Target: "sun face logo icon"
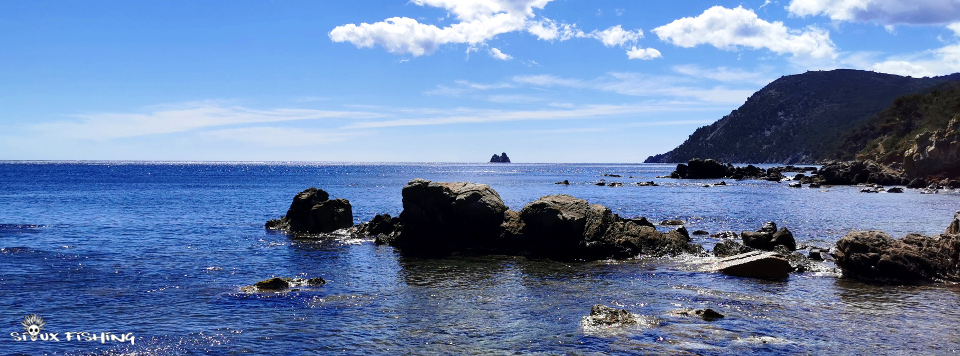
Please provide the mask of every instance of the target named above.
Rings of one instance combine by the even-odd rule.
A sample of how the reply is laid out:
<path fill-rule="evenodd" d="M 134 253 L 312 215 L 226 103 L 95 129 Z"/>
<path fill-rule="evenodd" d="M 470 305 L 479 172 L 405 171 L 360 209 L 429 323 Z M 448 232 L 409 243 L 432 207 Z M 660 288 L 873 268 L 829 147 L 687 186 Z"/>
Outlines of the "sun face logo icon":
<path fill-rule="evenodd" d="M 44 320 L 37 314 L 31 314 L 33 315 L 26 316 L 21 323 L 23 326 L 26 332 L 30 335 L 31 341 L 36 341 L 45 324 Z"/>

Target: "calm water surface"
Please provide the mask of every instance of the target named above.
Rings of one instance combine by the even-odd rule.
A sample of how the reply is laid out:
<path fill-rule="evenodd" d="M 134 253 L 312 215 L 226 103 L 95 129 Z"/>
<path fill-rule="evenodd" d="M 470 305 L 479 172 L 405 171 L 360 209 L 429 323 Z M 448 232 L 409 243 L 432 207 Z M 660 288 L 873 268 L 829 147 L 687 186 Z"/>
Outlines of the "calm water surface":
<path fill-rule="evenodd" d="M 960 195 L 954 192 L 926 195 L 910 190 L 903 194 L 863 194 L 855 187 L 792 189 L 772 181 L 728 181 L 729 187 L 700 187 L 713 181 L 682 181 L 654 178 L 672 171 L 671 165 L 528 164 L 427 164 L 0 162 L 0 352 L 7 354 L 125 354 L 150 355 L 213 354 L 617 354 L 947 354 L 960 352 L 960 288 L 954 286 L 878 287 L 838 278 L 831 274 L 795 274 L 785 281 L 753 280 L 695 271 L 705 261 L 691 257 L 574 263 L 500 256 L 418 260 L 370 241 L 298 240 L 262 229 L 264 221 L 284 214 L 294 194 L 313 185 L 352 202 L 356 222 L 367 221 L 376 213 L 400 214 L 402 186 L 413 178 L 490 184 L 513 210 L 547 194 L 567 193 L 609 207 L 622 216 L 646 216 L 652 221 L 681 218 L 691 231 L 755 230 L 768 220 L 792 230 L 800 243 L 828 247 L 851 229 L 879 229 L 899 237 L 911 232 L 942 233 L 960 204 Z M 640 326 L 618 329 L 582 328 L 580 321 L 597 302 L 620 307 L 642 316 Z M 323 287 L 280 294 L 246 294 L 239 288 L 273 276 L 324 277 L 329 283 Z M 21 319 L 34 312 L 45 318 L 44 332 L 58 333 L 60 341 L 16 341 L 10 333 L 22 333 Z M 136 343 L 65 340 L 65 332 L 133 334 Z M 673 316 L 671 310 L 709 307 L 727 316 L 713 322 Z M 599 187 L 591 184 L 601 179 L 628 183 L 655 180 L 660 187 Z M 710 248 L 715 241 L 705 237 L 697 241 Z M 572 186 L 553 185 L 567 178 Z"/>

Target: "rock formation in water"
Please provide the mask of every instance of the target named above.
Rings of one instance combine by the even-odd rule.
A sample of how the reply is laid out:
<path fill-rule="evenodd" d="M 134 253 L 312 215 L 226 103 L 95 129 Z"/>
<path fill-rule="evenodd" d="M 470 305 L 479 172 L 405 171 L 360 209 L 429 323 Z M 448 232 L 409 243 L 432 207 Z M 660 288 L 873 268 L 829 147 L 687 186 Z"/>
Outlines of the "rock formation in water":
<path fill-rule="evenodd" d="M 592 260 L 610 258 L 626 258 L 641 255 L 674 255 L 682 253 L 702 253 L 702 247 L 690 243 L 690 238 L 685 229 L 681 228 L 665 233 L 657 231 L 645 218 L 625 219 L 613 213 L 609 208 L 567 195 L 546 196 L 528 204 L 518 212 L 509 210 L 495 191 L 487 185 L 470 183 L 440 183 L 417 179 L 408 183 L 403 189 L 403 210 L 398 221 L 392 221 L 378 240 L 397 247 L 402 251 L 415 254 L 488 253 L 535 256 L 571 260 Z M 382 225 L 385 218 L 380 218 Z"/>
<path fill-rule="evenodd" d="M 494 154 L 492 157 L 489 162 L 492 163 L 511 163 L 510 159 L 504 151 L 501 155 Z"/>
<path fill-rule="evenodd" d="M 348 200 L 344 199 L 330 200 L 328 192 L 313 187 L 296 194 L 285 216 L 280 219 L 271 220 L 267 222 L 265 228 L 270 229 L 281 230 L 293 233 L 308 233 L 312 234 L 323 233 L 329 233 L 339 229 L 348 228 L 353 226 L 352 208 Z"/>
<path fill-rule="evenodd" d="M 645 163 L 672 163 L 685 162 L 693 158 L 710 158 L 725 162 L 775 163 L 791 164 L 802 163 L 809 164 L 836 156 L 844 147 L 845 138 L 873 116 L 892 105 L 898 97 L 921 92 L 937 85 L 960 79 L 960 74 L 931 78 L 913 78 L 865 71 L 840 69 L 829 71 L 813 71 L 802 74 L 781 77 L 750 96 L 742 106 L 713 124 L 699 128 L 681 145 L 666 153 L 649 157 Z M 868 142 L 877 137 L 867 133 L 859 141 Z M 905 117 L 908 127 L 911 121 Z"/>
<path fill-rule="evenodd" d="M 842 269 L 844 277 L 852 278 L 868 282 L 896 284 L 912 284 L 928 282 L 960 282 L 960 226 L 960 212 L 958 212 L 944 234 L 931 237 L 914 234 L 909 234 L 902 239 L 896 240 L 883 232 L 875 231 L 855 231 L 849 233 L 836 243 L 836 265 Z"/>

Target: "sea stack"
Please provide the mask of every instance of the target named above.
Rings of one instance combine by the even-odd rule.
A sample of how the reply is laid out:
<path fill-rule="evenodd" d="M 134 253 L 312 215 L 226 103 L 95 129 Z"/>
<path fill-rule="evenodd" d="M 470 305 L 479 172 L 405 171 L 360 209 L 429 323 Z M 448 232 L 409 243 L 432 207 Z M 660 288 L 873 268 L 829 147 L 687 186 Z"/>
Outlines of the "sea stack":
<path fill-rule="evenodd" d="M 490 160 L 490 163 L 511 163 L 511 162 L 509 158 L 505 152 L 504 152 L 500 155 L 494 154 Z"/>

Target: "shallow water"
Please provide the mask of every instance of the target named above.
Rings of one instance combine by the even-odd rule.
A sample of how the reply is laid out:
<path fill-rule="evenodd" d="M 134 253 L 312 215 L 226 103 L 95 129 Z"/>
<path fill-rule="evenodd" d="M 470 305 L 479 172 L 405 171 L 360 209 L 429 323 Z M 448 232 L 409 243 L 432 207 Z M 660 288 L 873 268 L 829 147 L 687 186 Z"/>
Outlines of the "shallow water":
<path fill-rule="evenodd" d="M 376 213 L 398 214 L 402 210 L 400 190 L 411 178 L 489 183 L 513 210 L 547 194 L 565 193 L 610 207 L 621 216 L 646 216 L 652 221 L 680 218 L 691 231 L 756 230 L 767 220 L 792 230 L 800 243 L 827 247 L 852 229 L 880 229 L 898 237 L 910 232 L 940 234 L 960 207 L 957 192 L 923 195 L 911 189 L 902 194 L 862 194 L 856 186 L 798 190 L 771 181 L 727 181 L 728 187 L 701 187 L 714 181 L 682 181 L 654 178 L 673 170 L 669 165 L 202 163 L 61 162 L 33 163 L 0 163 L 0 351 L 11 354 L 136 354 L 140 355 L 341 353 L 346 354 L 727 354 L 847 354 L 960 353 L 960 290 L 957 286 L 877 287 L 824 274 L 795 274 L 785 281 L 764 281 L 696 271 L 703 261 L 689 257 L 572 263 L 504 256 L 417 259 L 369 241 L 299 240 L 262 229 L 265 220 L 282 216 L 295 193 L 313 185 L 352 202 L 356 222 L 367 221 Z M 579 322 L 597 302 L 626 309 L 642 317 L 638 327 L 585 329 Z M 273 276 L 321 276 L 329 282 L 324 286 L 285 293 L 246 294 L 239 288 Z M 16 341 L 9 333 L 24 331 L 19 321 L 35 312 L 46 320 L 44 332 L 59 333 L 60 341 Z M 134 334 L 136 342 L 65 341 L 64 332 Z M 727 316 L 712 322 L 672 315 L 671 310 L 709 307 Z M 655 180 L 660 187 L 601 187 L 591 184 L 601 179 L 628 183 Z M 553 185 L 567 178 L 572 186 Z M 697 238 L 709 248 L 714 240 Z"/>

